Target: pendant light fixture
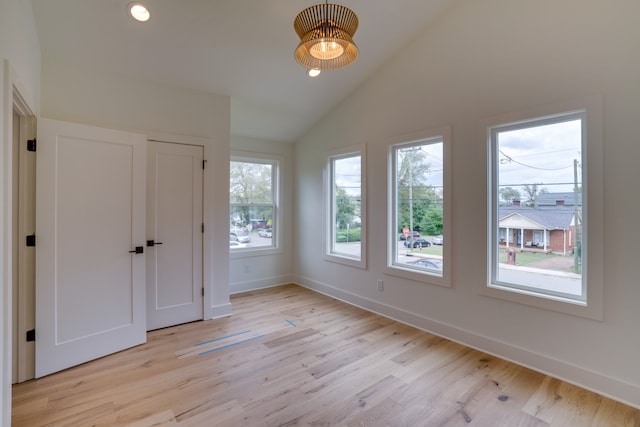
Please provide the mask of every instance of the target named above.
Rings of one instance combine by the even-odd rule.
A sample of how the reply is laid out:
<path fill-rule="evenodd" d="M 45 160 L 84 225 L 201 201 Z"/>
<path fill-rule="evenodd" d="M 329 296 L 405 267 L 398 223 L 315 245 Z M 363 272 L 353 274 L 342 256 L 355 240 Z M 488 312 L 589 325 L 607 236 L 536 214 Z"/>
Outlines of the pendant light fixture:
<path fill-rule="evenodd" d="M 352 10 L 340 5 L 327 3 L 313 6 L 303 10 L 296 17 L 294 21 L 294 28 L 300 39 L 300 42 L 295 51 L 295 58 L 298 63 L 310 70 L 334 70 L 347 66 L 356 60 L 358 53 L 358 49 L 353 40 L 353 36 L 358 28 L 358 17 Z"/>

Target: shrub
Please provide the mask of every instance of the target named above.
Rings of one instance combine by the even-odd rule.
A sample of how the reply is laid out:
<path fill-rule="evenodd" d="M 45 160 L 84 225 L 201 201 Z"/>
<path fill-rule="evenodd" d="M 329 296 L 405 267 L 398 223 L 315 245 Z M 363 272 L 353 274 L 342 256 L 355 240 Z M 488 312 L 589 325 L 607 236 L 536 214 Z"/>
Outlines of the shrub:
<path fill-rule="evenodd" d="M 361 239 L 361 228 L 353 228 L 348 230 L 344 229 L 338 230 L 336 233 L 336 242 L 338 243 L 355 242 L 359 242 Z"/>

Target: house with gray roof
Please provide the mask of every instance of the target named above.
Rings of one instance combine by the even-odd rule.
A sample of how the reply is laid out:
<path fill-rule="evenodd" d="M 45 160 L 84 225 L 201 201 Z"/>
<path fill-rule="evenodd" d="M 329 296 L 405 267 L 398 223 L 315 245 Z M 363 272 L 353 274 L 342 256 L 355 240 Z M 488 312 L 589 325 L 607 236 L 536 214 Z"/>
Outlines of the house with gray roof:
<path fill-rule="evenodd" d="M 499 219 L 499 242 L 505 249 L 513 248 L 538 250 L 566 255 L 572 252 L 575 246 L 575 227 L 577 215 L 577 223 L 581 224 L 580 211 L 576 214 L 574 207 L 561 204 L 557 204 L 533 207 L 523 206 L 515 200 L 513 205 L 501 206 L 498 211 Z"/>
<path fill-rule="evenodd" d="M 576 194 L 573 192 L 554 192 L 552 193 L 541 193 L 537 195 L 536 205 L 541 207 L 546 206 L 569 206 L 573 207 L 576 203 Z M 582 206 L 582 194 L 580 191 L 577 195 L 577 202 L 578 206 Z"/>

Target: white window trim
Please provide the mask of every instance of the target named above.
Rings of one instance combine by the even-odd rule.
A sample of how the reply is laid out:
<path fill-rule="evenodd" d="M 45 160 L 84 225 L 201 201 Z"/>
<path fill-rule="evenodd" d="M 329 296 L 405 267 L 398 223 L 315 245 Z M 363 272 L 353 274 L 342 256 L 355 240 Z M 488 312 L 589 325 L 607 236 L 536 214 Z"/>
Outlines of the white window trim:
<path fill-rule="evenodd" d="M 366 144 L 359 144 L 332 150 L 326 153 L 326 161 L 324 171 L 324 191 L 325 213 L 324 229 L 325 243 L 325 260 L 361 269 L 367 269 L 367 197 Z M 354 257 L 341 253 L 332 251 L 333 231 L 333 223 L 332 179 L 333 161 L 337 159 L 350 157 L 360 155 L 361 165 L 361 231 L 360 254 L 359 258 Z"/>
<path fill-rule="evenodd" d="M 239 248 L 229 251 L 230 259 L 242 258 L 277 254 L 282 253 L 282 216 L 280 207 L 281 199 L 281 182 L 280 178 L 283 161 L 283 157 L 279 155 L 263 153 L 239 151 L 234 150 L 231 153 L 230 161 L 254 163 L 265 163 L 272 164 L 272 182 L 274 218 L 272 244 L 271 246 L 257 247 Z"/>
<path fill-rule="evenodd" d="M 388 145 L 387 166 L 387 188 L 388 192 L 387 213 L 387 248 L 384 261 L 384 274 L 443 287 L 452 287 L 452 282 L 453 260 L 451 255 L 453 243 L 453 236 L 451 224 L 452 200 L 451 194 L 452 186 L 451 160 L 452 146 L 452 133 L 450 125 L 438 128 L 430 129 L 407 135 L 390 138 L 384 142 Z M 425 270 L 420 270 L 404 267 L 394 263 L 395 253 L 398 237 L 395 227 L 396 220 L 395 195 L 395 172 L 394 149 L 402 145 L 418 144 L 432 139 L 441 139 L 443 144 L 443 234 L 445 241 L 443 248 L 443 268 L 442 275 L 437 275 Z"/>
<path fill-rule="evenodd" d="M 586 230 L 584 252 L 586 262 L 583 266 L 583 275 L 586 280 L 585 299 L 581 301 L 524 290 L 492 283 L 492 255 L 495 250 L 492 240 L 493 233 L 491 216 L 494 195 L 488 190 L 485 209 L 488 245 L 486 255 L 486 269 L 485 280 L 477 283 L 478 292 L 482 295 L 540 308 L 597 320 L 603 320 L 604 298 L 603 208 L 604 204 L 603 185 L 604 180 L 603 161 L 603 109 L 601 96 L 592 96 L 543 106 L 535 107 L 525 111 L 505 114 L 480 121 L 478 127 L 478 141 L 481 146 L 479 159 L 482 163 L 481 167 L 487 171 L 487 188 L 492 190 L 491 141 L 491 129 L 502 125 L 549 117 L 560 116 L 575 112 L 584 112 L 585 121 L 583 127 L 587 143 L 583 147 L 583 158 L 586 162 L 586 173 L 583 178 L 583 186 L 586 190 L 582 197 L 586 208 L 583 212 L 583 226 Z"/>

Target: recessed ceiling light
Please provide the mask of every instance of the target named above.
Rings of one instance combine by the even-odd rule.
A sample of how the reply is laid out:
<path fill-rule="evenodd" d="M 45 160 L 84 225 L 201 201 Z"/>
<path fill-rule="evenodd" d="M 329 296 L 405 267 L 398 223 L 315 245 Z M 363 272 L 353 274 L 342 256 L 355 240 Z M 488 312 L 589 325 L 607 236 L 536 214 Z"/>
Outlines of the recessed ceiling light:
<path fill-rule="evenodd" d="M 308 69 L 307 74 L 310 77 L 317 77 L 321 72 L 321 70 L 317 68 L 310 68 L 312 69 Z"/>
<path fill-rule="evenodd" d="M 130 16 L 137 21 L 142 22 L 147 22 L 150 18 L 150 13 L 146 6 L 141 3 L 135 2 L 128 4 L 127 9 Z"/>

